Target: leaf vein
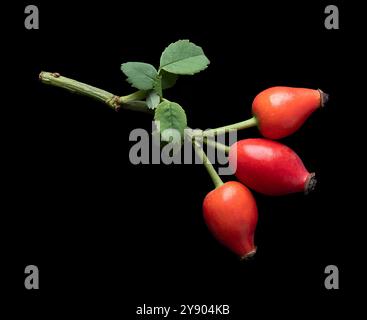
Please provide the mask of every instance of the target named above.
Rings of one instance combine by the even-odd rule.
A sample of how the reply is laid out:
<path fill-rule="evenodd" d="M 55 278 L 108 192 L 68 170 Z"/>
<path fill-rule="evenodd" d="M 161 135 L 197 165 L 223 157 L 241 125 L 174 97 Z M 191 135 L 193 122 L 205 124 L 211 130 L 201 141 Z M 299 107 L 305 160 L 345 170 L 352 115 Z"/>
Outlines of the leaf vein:
<path fill-rule="evenodd" d="M 176 63 L 182 61 L 187 60 L 191 58 L 199 57 L 200 56 L 204 56 L 205 58 L 205 55 L 201 53 L 200 54 L 189 56 L 191 57 L 182 58 L 175 60 L 160 66 L 160 70 L 161 69 L 168 65 Z"/>

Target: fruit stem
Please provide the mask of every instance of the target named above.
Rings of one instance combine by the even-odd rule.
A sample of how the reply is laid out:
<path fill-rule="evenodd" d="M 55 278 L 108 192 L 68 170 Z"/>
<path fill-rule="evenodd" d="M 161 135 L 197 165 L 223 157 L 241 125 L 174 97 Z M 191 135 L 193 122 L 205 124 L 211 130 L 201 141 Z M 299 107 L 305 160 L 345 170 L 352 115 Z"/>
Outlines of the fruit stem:
<path fill-rule="evenodd" d="M 244 121 L 229 125 L 217 128 L 204 131 L 203 136 L 208 136 L 224 134 L 230 130 L 240 130 L 249 128 L 253 127 L 257 125 L 257 120 L 255 116 L 251 118 Z"/>
<path fill-rule="evenodd" d="M 210 139 L 206 138 L 204 138 L 203 141 L 205 143 L 219 150 L 220 150 L 226 154 L 228 154 L 230 150 L 230 147 L 224 144 L 217 142 L 214 141 Z"/>
<path fill-rule="evenodd" d="M 59 87 L 68 90 L 68 91 L 92 98 L 95 100 L 102 102 L 106 104 L 113 109 L 117 111 L 121 108 L 137 111 L 145 112 L 152 113 L 147 107 L 144 101 L 137 101 L 145 98 L 148 92 L 144 91 L 137 91 L 129 95 L 120 97 L 113 94 L 104 90 L 66 77 L 61 76 L 59 73 L 42 72 L 38 75 L 41 82 L 49 85 Z"/>
<path fill-rule="evenodd" d="M 215 169 L 208 158 L 205 153 L 201 147 L 197 142 L 193 142 L 194 147 L 196 152 L 202 161 L 215 186 L 215 188 L 217 188 L 224 184 L 223 182 L 217 173 Z"/>

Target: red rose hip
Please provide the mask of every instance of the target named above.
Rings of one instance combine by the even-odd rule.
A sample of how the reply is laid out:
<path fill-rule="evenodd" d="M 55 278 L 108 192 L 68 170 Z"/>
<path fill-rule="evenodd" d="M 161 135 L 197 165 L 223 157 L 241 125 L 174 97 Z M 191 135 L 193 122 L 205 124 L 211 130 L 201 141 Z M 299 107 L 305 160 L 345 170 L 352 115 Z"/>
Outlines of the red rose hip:
<path fill-rule="evenodd" d="M 314 174 L 307 171 L 302 161 L 294 151 L 288 147 L 278 142 L 260 138 L 255 139 L 247 139 L 239 141 L 231 146 L 229 156 L 230 165 L 235 169 L 235 175 L 239 180 L 250 188 L 260 193 L 276 196 L 299 192 L 303 192 L 308 193 L 314 189 L 316 182 Z"/>
<path fill-rule="evenodd" d="M 250 190 L 239 182 L 232 181 L 227 182 L 208 193 L 203 202 L 203 212 L 205 221 L 209 229 L 218 241 L 220 242 L 243 259 L 247 258 L 255 254 L 256 250 L 254 243 L 254 235 L 258 218 L 258 213 L 255 200 Z"/>
<path fill-rule="evenodd" d="M 311 114 L 317 109 L 325 104 L 328 99 L 328 95 L 319 90 L 308 89 L 304 88 L 280 87 L 271 87 L 259 93 L 255 98 L 252 105 L 252 112 L 257 121 L 258 128 L 263 136 L 270 139 L 279 139 L 292 134 L 299 129 Z"/>

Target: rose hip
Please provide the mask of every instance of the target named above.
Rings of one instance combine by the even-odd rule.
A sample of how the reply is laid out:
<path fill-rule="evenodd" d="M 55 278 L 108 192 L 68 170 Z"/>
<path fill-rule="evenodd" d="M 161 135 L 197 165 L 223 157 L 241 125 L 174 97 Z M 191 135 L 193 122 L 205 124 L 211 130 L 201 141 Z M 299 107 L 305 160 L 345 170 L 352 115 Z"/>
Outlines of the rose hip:
<path fill-rule="evenodd" d="M 328 95 L 319 90 L 308 89 L 304 88 L 280 87 L 272 87 L 260 92 L 255 98 L 252 105 L 252 112 L 257 121 L 258 127 L 263 136 L 270 139 L 279 139 L 292 134 L 299 129 L 311 114 L 317 109 L 325 104 L 328 99 Z"/>
<path fill-rule="evenodd" d="M 254 235 L 258 218 L 257 206 L 254 198 L 251 192 L 245 186 L 238 182 L 232 181 L 227 182 L 208 193 L 203 202 L 203 211 L 206 224 L 214 236 L 224 245 L 243 259 L 247 258 L 255 254 L 256 250 L 254 243 Z"/>
<path fill-rule="evenodd" d="M 250 188 L 258 192 L 268 195 L 283 195 L 291 193 L 300 192 L 308 193 L 315 187 L 316 181 L 314 174 L 307 171 L 302 161 L 294 151 L 288 147 L 278 142 L 260 138 L 255 139 L 247 139 L 239 141 L 231 146 L 229 156 L 230 165 L 236 170 L 235 174 L 238 179 Z"/>

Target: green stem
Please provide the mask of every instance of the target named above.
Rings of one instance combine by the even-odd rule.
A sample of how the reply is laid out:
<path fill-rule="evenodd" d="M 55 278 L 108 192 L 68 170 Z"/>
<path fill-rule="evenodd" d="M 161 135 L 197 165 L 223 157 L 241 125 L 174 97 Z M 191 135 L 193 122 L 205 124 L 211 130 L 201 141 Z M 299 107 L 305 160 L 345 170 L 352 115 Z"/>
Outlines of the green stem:
<path fill-rule="evenodd" d="M 124 96 L 123 96 L 119 98 L 119 102 L 122 104 L 127 103 L 134 101 L 137 101 L 145 99 L 147 95 L 147 91 L 141 90 L 139 90 L 131 94 Z"/>
<path fill-rule="evenodd" d="M 207 171 L 211 178 L 215 186 L 215 188 L 217 188 L 224 184 L 223 182 L 217 173 L 215 169 L 208 158 L 202 148 L 195 142 L 193 142 L 195 150 L 198 155 L 202 161 L 207 170 Z"/>
<path fill-rule="evenodd" d="M 249 119 L 244 121 L 229 125 L 217 128 L 204 131 L 203 136 L 211 136 L 216 135 L 223 134 L 229 131 L 230 130 L 240 130 L 245 129 L 256 126 L 257 125 L 257 121 L 256 117 L 253 117 Z"/>
<path fill-rule="evenodd" d="M 127 103 L 121 104 L 121 106 L 123 109 L 135 111 L 151 114 L 153 115 L 154 114 L 154 110 L 148 108 L 146 102 L 144 101 L 132 101 Z"/>
<path fill-rule="evenodd" d="M 230 149 L 230 147 L 224 144 L 217 142 L 214 141 L 210 139 L 204 137 L 203 142 L 217 149 L 222 151 L 227 154 L 229 153 Z"/>
<path fill-rule="evenodd" d="M 136 111 L 149 112 L 150 114 L 150 110 L 147 107 L 144 101 L 137 101 L 145 98 L 147 93 L 146 91 L 138 91 L 126 96 L 120 97 L 113 94 L 104 90 L 66 77 L 64 77 L 57 73 L 41 72 L 38 78 L 45 84 L 62 88 L 74 93 L 89 97 L 93 99 L 101 102 L 106 104 L 110 107 L 115 110 L 122 108 Z"/>

